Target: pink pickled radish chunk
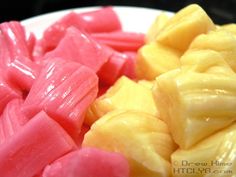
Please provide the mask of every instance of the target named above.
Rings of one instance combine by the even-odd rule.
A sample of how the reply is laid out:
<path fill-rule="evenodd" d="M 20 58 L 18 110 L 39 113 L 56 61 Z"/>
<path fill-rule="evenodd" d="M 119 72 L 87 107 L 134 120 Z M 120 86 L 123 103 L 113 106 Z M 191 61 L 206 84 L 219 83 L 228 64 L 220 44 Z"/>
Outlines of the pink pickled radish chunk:
<path fill-rule="evenodd" d="M 28 120 L 24 114 L 21 109 L 24 100 L 22 99 L 14 99 L 10 101 L 5 108 L 3 113 L 1 117 L 0 118 L 0 144 L 2 144 L 6 141 L 12 136 L 20 130 L 28 121 Z"/>
<path fill-rule="evenodd" d="M 73 61 L 77 62 L 86 66 L 94 70 L 95 72 L 99 70 L 102 65 L 106 62 L 112 53 L 111 50 L 107 49 L 107 48 L 102 46 L 94 40 L 88 35 L 84 33 L 73 27 L 69 27 L 71 28 L 68 28 L 64 37 L 53 51 L 49 52 L 45 55 L 45 58 L 60 57 L 66 60 Z"/>
<path fill-rule="evenodd" d="M 79 15 L 82 19 L 83 24 L 83 28 L 86 32 L 90 33 L 107 32 L 115 31 L 120 30 L 122 29 L 121 23 L 116 13 L 112 7 L 111 6 L 109 7 L 104 7 L 97 10 L 80 13 Z"/>
<path fill-rule="evenodd" d="M 28 117 L 31 117 L 43 110 L 51 117 L 56 120 L 59 124 L 69 132 L 71 136 L 76 137 L 79 133 L 84 119 L 84 115 L 89 105 L 93 102 L 96 97 L 98 90 L 98 79 L 96 75 L 92 70 L 87 67 L 75 62 L 66 61 L 60 58 L 54 59 L 49 59 L 45 67 L 43 67 L 39 75 L 35 81 L 28 95 L 25 100 L 24 105 L 24 111 Z"/>
<path fill-rule="evenodd" d="M 29 37 L 27 39 L 27 45 L 30 55 L 31 58 L 33 58 L 32 54 L 33 55 L 34 48 L 36 44 L 37 40 L 35 34 L 31 32 L 29 35 Z"/>
<path fill-rule="evenodd" d="M 22 58 L 26 58 L 30 59 L 31 56 L 29 51 L 24 28 L 19 22 L 14 21 L 10 22 L 0 23 L 0 67 L 4 68 L 5 67 L 11 62 L 15 60 L 16 58 L 20 59 Z"/>
<path fill-rule="evenodd" d="M 112 56 L 109 58 L 108 62 L 105 63 L 101 68 L 98 73 L 98 74 L 100 81 L 101 82 L 106 85 L 111 85 L 120 77 L 122 73 L 121 72 L 122 68 L 125 66 L 126 60 L 126 56 L 121 53 L 118 52 L 114 52 Z"/>
<path fill-rule="evenodd" d="M 119 31 L 113 31 L 115 32 L 97 33 L 91 34 L 92 37 L 103 44 L 104 44 L 118 51 L 137 51 L 141 46 L 145 44 L 145 40 L 144 39 L 145 35 L 142 33 L 129 32 Z"/>
<path fill-rule="evenodd" d="M 4 71 L 0 69 L 0 114 L 1 114 L 8 102 L 15 98 L 21 98 L 21 93 L 13 87 L 8 83 L 6 81 L 4 77 L 3 76 L 5 71 Z"/>
<path fill-rule="evenodd" d="M 0 146 L 0 171 L 2 177 L 31 177 L 37 174 L 48 164 L 75 148 L 75 145 L 73 141 L 70 137 L 54 120 L 47 116 L 44 112 L 40 112 L 27 123 L 22 129 L 6 142 Z"/>
<path fill-rule="evenodd" d="M 135 72 L 136 61 L 137 53 L 135 52 L 122 52 L 127 56 L 127 60 L 125 65 L 122 71 L 123 75 L 124 75 L 130 78 L 131 79 L 135 79 L 136 77 L 136 70 Z"/>
<path fill-rule="evenodd" d="M 100 9 L 83 13 L 79 13 L 73 12 L 67 14 L 50 26 L 45 30 L 43 35 L 42 42 L 42 46 L 44 49 L 44 51 L 48 51 L 54 49 L 64 35 L 67 28 L 73 26 L 78 29 L 85 31 L 89 33 L 102 32 L 108 32 L 117 30 L 121 30 L 121 23 L 117 15 L 113 9 L 112 7 L 106 7 Z"/>
<path fill-rule="evenodd" d="M 135 78 L 135 66 L 136 54 L 133 52 L 119 53 L 121 52 L 113 52 L 113 54 L 109 59 L 101 68 L 98 73 L 99 78 L 101 83 L 104 85 L 112 85 L 120 76 L 125 75 L 130 78 L 133 79 Z"/>
<path fill-rule="evenodd" d="M 34 81 L 38 75 L 39 74 L 40 66 L 29 60 L 22 60 L 16 59 L 12 62 L 11 62 L 7 68 L 7 76 L 10 83 L 11 83 L 18 88 L 23 91 L 29 91 Z"/>
<path fill-rule="evenodd" d="M 108 152 L 94 148 L 82 148 L 82 149 L 72 152 L 62 157 L 46 167 L 44 170 L 42 177 L 129 177 L 129 166 L 127 161 L 121 154 Z"/>

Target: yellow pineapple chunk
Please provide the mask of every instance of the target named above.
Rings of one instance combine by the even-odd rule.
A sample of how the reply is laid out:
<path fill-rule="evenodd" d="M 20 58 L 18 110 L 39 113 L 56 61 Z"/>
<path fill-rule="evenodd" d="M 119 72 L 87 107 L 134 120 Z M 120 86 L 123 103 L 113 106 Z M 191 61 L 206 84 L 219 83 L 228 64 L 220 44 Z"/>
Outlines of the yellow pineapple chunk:
<path fill-rule="evenodd" d="M 236 36 L 226 31 L 220 30 L 216 30 L 218 31 L 212 31 L 207 34 L 204 34 L 200 35 L 194 39 L 189 48 L 189 50 L 213 50 L 220 53 L 224 59 L 230 66 L 235 72 L 236 70 Z"/>
<path fill-rule="evenodd" d="M 206 33 L 211 30 L 215 29 L 215 25 L 203 9 L 199 6 L 195 4 L 193 4 L 184 8 L 178 12 L 173 17 L 168 20 L 164 27 L 159 34 L 156 39 L 158 41 L 161 43 L 179 50 L 181 51 L 185 51 L 194 38 L 200 34 Z"/>
<path fill-rule="evenodd" d="M 180 63 L 179 59 L 181 54 L 176 50 L 170 48 L 158 43 L 153 42 L 145 45 L 141 48 L 139 49 L 137 58 L 136 69 L 137 77 L 140 79 L 154 80 L 157 76 L 168 71 L 179 67 Z"/>
<path fill-rule="evenodd" d="M 156 38 L 158 34 L 159 34 L 161 30 L 165 25 L 169 19 L 170 17 L 165 13 L 161 13 L 161 14 L 157 16 L 155 20 L 149 29 L 145 37 L 146 37 L 146 43 L 148 43 L 156 41 Z"/>
<path fill-rule="evenodd" d="M 230 24 L 228 24 L 220 26 L 220 30 L 225 30 L 234 34 L 235 36 L 236 34 L 236 24 L 234 23 Z"/>
<path fill-rule="evenodd" d="M 183 67 L 180 69 L 171 71 L 162 75 L 157 78 L 153 88 L 153 91 L 157 106 L 160 113 L 160 117 L 167 123 L 169 127 L 175 142 L 183 149 L 187 149 L 213 133 L 229 125 L 236 120 L 236 75 L 224 61 L 220 56 L 216 61 L 213 57 L 205 60 L 206 64 L 205 68 L 203 62 L 195 65 L 195 67 Z"/>
<path fill-rule="evenodd" d="M 182 150 L 180 149 L 174 152 L 171 156 L 173 177 L 232 177 L 236 176 L 236 125 L 235 123 L 230 126 L 215 134 L 205 139 L 193 147 L 187 150 Z"/>
<path fill-rule="evenodd" d="M 95 100 L 88 110 L 86 115 L 85 122 L 86 124 L 90 125 L 106 113 L 116 109 L 137 110 L 145 112 L 151 114 L 155 116 L 159 115 L 158 110 L 157 110 L 151 90 L 135 82 L 124 76 L 122 76 L 105 94 Z"/>
<path fill-rule="evenodd" d="M 153 89 L 152 88 L 154 84 L 155 80 L 151 81 L 147 80 L 140 80 L 136 82 L 138 83 L 138 84 L 143 86 L 149 89 Z"/>
<path fill-rule="evenodd" d="M 230 75 L 234 74 L 234 72 L 228 64 L 220 53 L 213 50 L 207 50 L 188 50 L 180 59 L 181 64 L 183 69 L 196 72 L 204 73 L 208 73 L 226 75 Z"/>
<path fill-rule="evenodd" d="M 162 121 L 156 117 L 142 112 L 136 111 L 115 110 L 106 114 L 94 123 L 89 131 L 85 136 L 82 147 L 94 147 L 102 149 L 107 151 L 116 152 L 123 154 L 127 159 L 129 163 L 130 167 L 130 177 L 169 177 L 171 173 L 170 156 L 176 148 L 176 146 L 173 141 L 169 133 L 167 125 Z"/>

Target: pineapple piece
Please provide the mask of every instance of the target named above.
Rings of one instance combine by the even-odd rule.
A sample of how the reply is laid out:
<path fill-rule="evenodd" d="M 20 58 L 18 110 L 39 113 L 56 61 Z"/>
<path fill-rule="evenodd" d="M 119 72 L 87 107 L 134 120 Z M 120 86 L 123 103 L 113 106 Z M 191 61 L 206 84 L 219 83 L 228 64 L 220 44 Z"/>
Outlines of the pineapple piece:
<path fill-rule="evenodd" d="M 165 25 L 169 19 L 170 17 L 165 13 L 161 13 L 161 14 L 157 16 L 157 17 L 151 26 L 148 30 L 147 35 L 146 33 L 145 39 L 146 43 L 154 42 L 155 41 L 157 36 Z"/>
<path fill-rule="evenodd" d="M 216 30 L 218 31 L 212 31 L 207 34 L 203 34 L 196 37 L 191 44 L 189 48 L 189 50 L 213 50 L 220 53 L 225 60 L 231 67 L 235 72 L 236 70 L 236 36 L 226 31 L 220 30 Z"/>
<path fill-rule="evenodd" d="M 91 128 L 85 136 L 82 147 L 94 147 L 102 149 L 108 151 L 120 153 L 124 155 L 127 159 L 129 163 L 130 167 L 130 177 L 169 177 L 171 173 L 170 156 L 176 148 L 176 146 L 173 141 L 169 133 L 167 125 L 162 121 L 156 117 L 149 114 L 138 111 L 115 110 L 108 113 L 95 122 L 91 127 Z"/>
<path fill-rule="evenodd" d="M 152 88 L 154 84 L 155 80 L 151 81 L 147 80 L 140 80 L 136 82 L 139 83 L 137 84 L 144 86 L 145 88 L 152 89 Z"/>
<path fill-rule="evenodd" d="M 91 125 L 93 123 L 108 112 L 109 112 L 116 109 L 137 110 L 138 110 L 157 116 L 159 115 L 152 93 L 152 90 L 149 89 L 135 82 L 124 76 L 122 76 L 105 94 L 95 100 L 93 104 L 90 106 L 88 110 L 85 118 L 85 122 L 87 125 Z"/>
<path fill-rule="evenodd" d="M 145 45 L 139 49 L 136 64 L 136 70 L 137 78 L 142 79 L 153 80 L 159 75 L 168 71 L 179 67 L 180 65 L 180 60 L 179 62 L 180 55 L 181 55 L 179 51 L 170 48 L 158 43 L 153 42 Z"/>
<path fill-rule="evenodd" d="M 167 123 L 169 127 L 175 142 L 183 149 L 188 149 L 201 140 L 221 129 L 229 125 L 236 120 L 236 75 L 224 61 L 220 56 L 218 59 L 212 58 L 205 59 L 206 65 L 204 68 L 203 62 L 200 62 L 194 66 L 190 67 L 185 66 L 180 69 L 174 70 L 157 77 L 156 82 L 153 88 L 153 93 L 160 113 L 160 117 Z M 204 56 L 202 60 L 200 61 L 204 61 Z"/>
<path fill-rule="evenodd" d="M 220 30 L 224 30 L 230 32 L 235 35 L 236 35 L 236 24 L 234 23 L 230 24 L 228 24 L 220 26 Z"/>
<path fill-rule="evenodd" d="M 179 149 L 171 155 L 173 177 L 232 177 L 236 177 L 236 122 L 230 126 L 205 139 L 190 149 L 184 150 Z M 188 170 L 190 172 L 191 169 L 191 173 L 187 173 Z"/>
<path fill-rule="evenodd" d="M 156 40 L 161 43 L 184 52 L 195 37 L 199 35 L 199 34 L 206 33 L 211 30 L 215 30 L 215 25 L 203 9 L 199 6 L 195 4 L 192 4 L 182 9 L 178 12 L 171 18 L 168 21 L 157 37 Z"/>
<path fill-rule="evenodd" d="M 228 64 L 220 53 L 213 50 L 207 50 L 188 50 L 180 59 L 181 65 L 183 70 L 184 69 L 190 71 L 196 72 L 205 73 L 219 74 L 229 76 L 233 74 L 234 74 L 234 72 Z"/>

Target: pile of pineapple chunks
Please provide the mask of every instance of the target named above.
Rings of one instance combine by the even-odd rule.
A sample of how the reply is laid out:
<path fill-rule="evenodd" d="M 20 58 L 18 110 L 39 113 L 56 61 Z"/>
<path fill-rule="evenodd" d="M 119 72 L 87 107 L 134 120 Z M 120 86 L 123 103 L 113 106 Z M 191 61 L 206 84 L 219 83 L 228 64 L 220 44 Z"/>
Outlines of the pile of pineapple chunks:
<path fill-rule="evenodd" d="M 205 11 L 199 5 L 193 4 L 182 9 L 172 17 L 162 14 L 158 16 L 146 35 L 146 44 L 138 50 L 137 67 L 137 82 L 123 76 L 103 95 L 98 98 L 88 110 L 85 121 L 88 125 L 92 125 L 90 131 L 85 135 L 83 146 L 95 147 L 110 151 L 122 153 L 127 158 L 130 165 L 130 177 L 137 177 L 232 177 L 236 176 L 236 72 L 236 24 L 222 25 L 215 25 Z"/>

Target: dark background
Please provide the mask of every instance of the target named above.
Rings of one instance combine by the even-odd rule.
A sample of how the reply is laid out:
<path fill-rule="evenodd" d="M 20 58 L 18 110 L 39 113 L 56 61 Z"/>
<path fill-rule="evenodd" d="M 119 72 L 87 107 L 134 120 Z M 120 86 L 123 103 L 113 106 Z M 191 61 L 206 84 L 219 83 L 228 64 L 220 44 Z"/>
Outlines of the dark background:
<path fill-rule="evenodd" d="M 13 20 L 20 20 L 24 19 L 41 14 L 54 11 L 71 8 L 83 7 L 88 6 L 115 5 L 138 6 L 159 9 L 167 10 L 175 12 L 187 5 L 193 3 L 197 3 L 203 7 L 215 23 L 219 24 L 236 22 L 236 0 L 175 0 L 116 0 L 118 1 L 112 0 L 83 0 L 85 1 L 77 0 L 18 0 L 0 0 L 0 22 L 8 21 Z"/>

